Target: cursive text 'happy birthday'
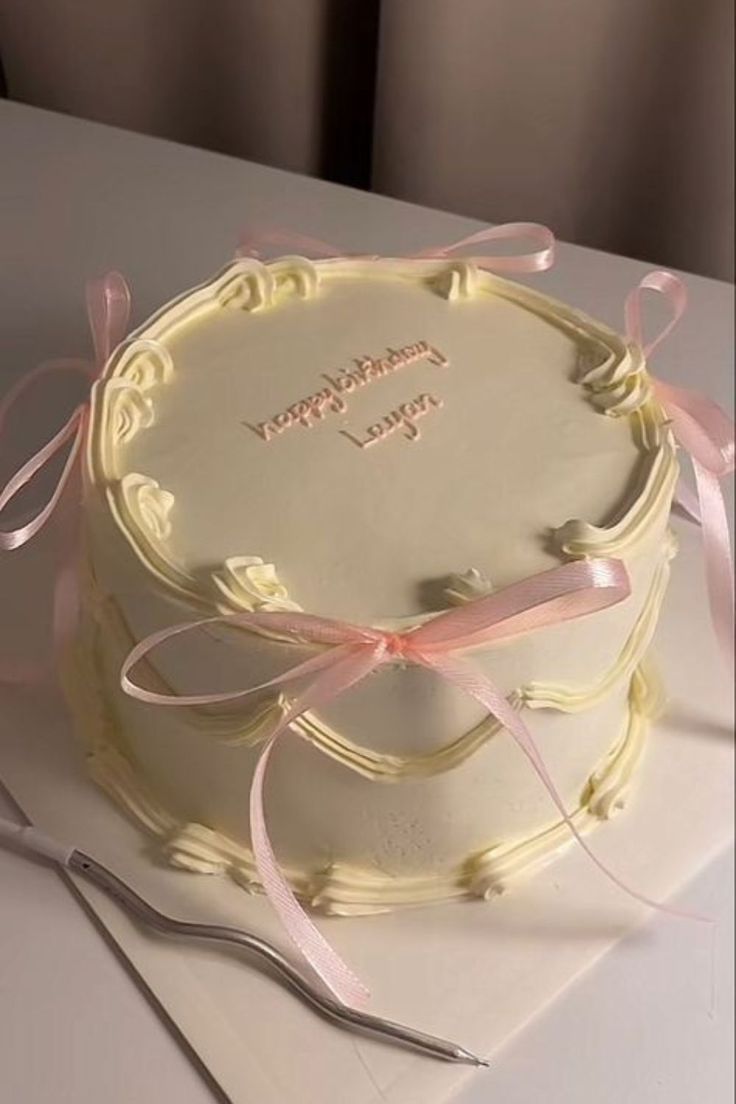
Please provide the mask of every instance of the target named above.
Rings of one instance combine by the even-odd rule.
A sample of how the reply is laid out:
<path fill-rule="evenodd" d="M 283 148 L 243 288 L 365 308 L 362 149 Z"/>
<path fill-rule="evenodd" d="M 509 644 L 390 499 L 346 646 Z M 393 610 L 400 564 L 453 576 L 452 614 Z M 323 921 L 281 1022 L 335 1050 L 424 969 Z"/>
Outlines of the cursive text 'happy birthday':
<path fill-rule="evenodd" d="M 435 366 L 446 367 L 449 362 L 446 356 L 425 340 L 398 349 L 388 348 L 383 356 L 375 358 L 364 356 L 354 358 L 354 368 L 341 369 L 334 375 L 322 372 L 322 378 L 327 384 L 312 394 L 298 400 L 267 420 L 255 423 L 247 422 L 241 423 L 258 436 L 261 441 L 268 442 L 286 431 L 298 426 L 309 429 L 331 413 L 344 414 L 347 409 L 347 398 L 351 393 L 422 359 Z M 414 414 L 400 414 L 403 407 L 409 408 L 413 404 L 404 404 L 389 417 L 397 416 L 412 440 L 419 436 L 413 423 Z M 416 417 L 427 412 L 426 405 L 439 406 L 441 402 L 425 394 L 413 402 L 420 405 Z M 386 433 L 370 439 L 369 444 L 382 438 Z M 358 438 L 351 438 L 358 444 Z"/>

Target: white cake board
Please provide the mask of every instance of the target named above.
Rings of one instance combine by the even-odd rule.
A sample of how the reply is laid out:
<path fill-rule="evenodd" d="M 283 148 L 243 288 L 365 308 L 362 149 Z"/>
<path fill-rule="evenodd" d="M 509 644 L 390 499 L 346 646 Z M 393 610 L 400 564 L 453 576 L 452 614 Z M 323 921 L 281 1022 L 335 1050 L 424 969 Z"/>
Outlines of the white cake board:
<path fill-rule="evenodd" d="M 373 988 L 372 1010 L 449 1038 L 490 1057 L 581 973 L 644 919 L 646 912 L 610 885 L 574 846 L 558 861 L 494 902 L 443 906 L 370 918 L 321 920 L 322 929 Z M 446 1065 L 329 1027 L 243 958 L 223 950 L 167 941 L 136 928 L 114 903 L 77 878 L 77 888 L 146 987 L 233 1104 L 445 1104 L 470 1077 L 486 1076 L 492 1093 L 492 1071 L 482 1075 L 467 1067 Z M 730 686 L 716 652 L 707 618 L 697 531 L 676 520 L 682 546 L 658 638 L 658 655 L 671 698 L 668 715 L 655 727 L 630 807 L 590 838 L 599 855 L 629 883 L 658 900 L 666 900 L 730 842 L 732 831 L 732 731 Z M 81 752 L 73 743 L 63 705 L 56 695 L 4 690 L 0 695 L 0 776 L 31 822 L 93 854 L 159 907 L 182 917 L 242 926 L 286 946 L 265 900 L 247 895 L 225 878 L 197 876 L 153 864 L 142 836 L 85 777 Z M 707 927 L 692 923 L 692 953 L 699 956 L 710 938 Z M 25 569 L 24 601 L 31 592 L 29 573 L 42 555 L 32 550 Z M 19 592 L 17 575 L 2 604 L 5 612 Z M 708 977 L 703 979 L 703 1002 L 708 1002 Z"/>

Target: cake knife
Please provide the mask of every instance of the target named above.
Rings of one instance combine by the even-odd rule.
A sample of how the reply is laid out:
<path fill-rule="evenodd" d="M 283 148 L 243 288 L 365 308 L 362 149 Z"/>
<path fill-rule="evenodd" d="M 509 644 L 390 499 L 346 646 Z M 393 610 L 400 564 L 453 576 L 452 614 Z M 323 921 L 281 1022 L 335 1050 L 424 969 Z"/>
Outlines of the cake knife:
<path fill-rule="evenodd" d="M 321 992 L 306 978 L 270 943 L 239 928 L 184 921 L 162 914 L 107 868 L 80 850 L 67 846 L 28 825 L 22 825 L 0 818 L 0 844 L 11 843 L 21 850 L 55 863 L 86 878 L 119 904 L 138 921 L 162 934 L 240 946 L 269 965 L 282 984 L 319 1014 L 342 1027 L 355 1032 L 367 1034 L 445 1061 L 468 1064 L 479 1067 L 491 1064 L 456 1044 L 384 1018 L 349 1007 Z"/>

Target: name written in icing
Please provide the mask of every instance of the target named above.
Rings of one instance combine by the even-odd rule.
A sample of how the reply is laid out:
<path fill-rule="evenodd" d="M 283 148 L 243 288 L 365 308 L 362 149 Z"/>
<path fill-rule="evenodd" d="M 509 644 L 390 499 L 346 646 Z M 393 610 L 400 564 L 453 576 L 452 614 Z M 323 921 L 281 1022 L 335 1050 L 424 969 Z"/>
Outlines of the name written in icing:
<path fill-rule="evenodd" d="M 432 394 L 424 392 L 411 401 L 403 403 L 382 418 L 382 420 L 369 426 L 365 432 L 365 436 L 361 438 L 346 430 L 339 432 L 359 448 L 364 449 L 372 446 L 399 430 L 403 430 L 402 435 L 410 441 L 415 441 L 422 435 L 416 421 L 435 409 L 443 407 L 443 401 Z"/>

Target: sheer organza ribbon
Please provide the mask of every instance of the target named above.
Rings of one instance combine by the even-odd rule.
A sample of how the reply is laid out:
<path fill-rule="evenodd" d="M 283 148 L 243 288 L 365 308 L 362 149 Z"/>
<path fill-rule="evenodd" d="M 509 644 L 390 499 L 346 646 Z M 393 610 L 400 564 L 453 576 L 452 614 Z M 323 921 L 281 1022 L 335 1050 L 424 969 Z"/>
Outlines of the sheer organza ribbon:
<path fill-rule="evenodd" d="M 448 244 L 432 246 L 405 256 L 414 259 L 448 259 L 462 253 L 462 259 L 494 273 L 513 275 L 545 271 L 553 265 L 555 257 L 555 237 L 548 228 L 540 224 L 528 222 L 513 222 L 481 230 Z M 264 247 L 297 250 L 312 258 L 337 259 L 350 255 L 342 248 L 314 237 L 303 235 L 285 228 L 261 227 L 250 225 L 241 232 L 237 252 L 239 256 L 260 258 Z M 534 248 L 528 252 L 505 255 L 481 252 L 470 256 L 467 251 L 474 246 L 483 246 L 506 241 L 528 241 Z"/>
<path fill-rule="evenodd" d="M 241 700 L 256 692 L 303 684 L 265 744 L 254 771 L 250 795 L 250 829 L 254 858 L 262 885 L 291 940 L 334 994 L 349 1005 L 364 1002 L 368 991 L 325 939 L 299 903 L 277 861 L 269 839 L 263 805 L 264 782 L 268 763 L 278 738 L 308 710 L 322 708 L 382 666 L 398 662 L 425 667 L 475 699 L 506 728 L 532 766 L 574 838 L 608 878 L 636 900 L 654 908 L 664 908 L 625 885 L 589 848 L 569 815 L 527 725 L 493 681 L 462 653 L 471 648 L 490 645 L 613 606 L 627 598 L 631 590 L 626 569 L 619 560 L 597 559 L 562 565 L 432 618 L 404 632 L 393 632 L 300 613 L 231 613 L 179 624 L 151 634 L 132 649 L 121 668 L 121 686 L 128 695 L 149 705 L 183 707 L 215 705 Z M 192 630 L 217 623 L 275 635 L 293 643 L 317 645 L 321 650 L 313 657 L 256 686 L 229 692 L 174 695 L 152 691 L 132 680 L 132 670 L 160 644 Z"/>
<path fill-rule="evenodd" d="M 670 421 L 676 441 L 690 456 L 695 476 L 697 500 L 682 479 L 678 488 L 679 503 L 692 518 L 701 523 L 709 604 L 715 634 L 729 671 L 734 671 L 734 579 L 729 524 L 720 481 L 733 471 L 736 452 L 734 441 L 734 423 L 717 404 L 698 392 L 676 386 L 653 377 L 653 388 Z M 654 271 L 645 276 L 629 294 L 625 303 L 625 325 L 628 339 L 640 346 L 645 357 L 649 357 L 673 329 L 686 310 L 687 292 L 684 284 L 676 275 L 666 271 Z M 646 292 L 653 292 L 665 297 L 672 312 L 670 320 L 653 339 L 646 341 L 643 332 L 643 301 Z"/>
<path fill-rule="evenodd" d="M 67 447 L 68 451 L 59 476 L 47 501 L 12 529 L 0 529 L 0 552 L 8 552 L 24 547 L 54 516 L 60 533 L 54 592 L 53 630 L 54 654 L 52 663 L 41 665 L 17 660 L 0 662 L 0 682 L 30 683 L 47 674 L 56 661 L 60 650 L 73 632 L 78 610 L 78 566 L 75 553 L 78 522 L 76 506 L 81 487 L 80 456 L 88 420 L 88 401 L 77 406 L 62 427 L 15 472 L 0 491 L 0 516 L 24 487 L 55 457 Z M 66 373 L 80 374 L 91 384 L 104 366 L 112 350 L 125 337 L 130 311 L 130 294 L 125 279 L 118 272 L 111 272 L 100 278 L 89 282 L 86 289 L 86 304 L 94 351 L 94 361 L 66 358 L 46 362 L 22 377 L 0 402 L 0 438 L 7 419 L 22 395 L 43 378 Z"/>

